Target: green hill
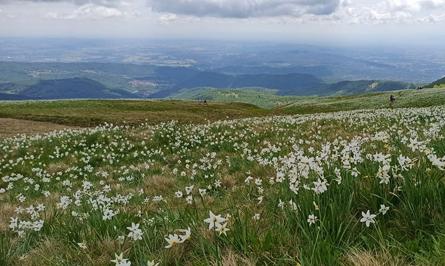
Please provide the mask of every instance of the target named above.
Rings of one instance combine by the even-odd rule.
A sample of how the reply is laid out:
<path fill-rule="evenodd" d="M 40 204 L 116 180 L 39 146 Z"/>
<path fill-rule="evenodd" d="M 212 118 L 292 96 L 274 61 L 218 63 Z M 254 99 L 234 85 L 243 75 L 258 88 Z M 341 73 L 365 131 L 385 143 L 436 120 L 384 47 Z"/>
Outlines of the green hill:
<path fill-rule="evenodd" d="M 153 100 L 93 100 L 45 101 L 0 102 L 0 118 L 13 118 L 40 121 L 79 126 L 92 126 L 107 122 L 120 124 L 125 123 L 135 124 L 146 121 L 150 123 L 156 123 L 164 121 L 176 120 L 182 122 L 198 122 L 202 123 L 208 121 L 269 115 L 281 115 L 328 112 L 363 109 L 389 108 L 389 95 L 395 95 L 396 101 L 393 106 L 394 108 L 405 107 L 422 107 L 440 105 L 445 104 L 445 90 L 430 89 L 416 90 L 405 90 L 393 92 L 369 93 L 360 95 L 320 97 L 316 96 L 302 97 L 277 95 L 271 90 L 259 90 L 260 95 L 256 89 L 242 90 L 211 90 L 205 89 L 201 95 L 199 90 L 194 90 L 195 94 L 186 92 L 190 98 L 205 96 L 214 97 L 205 104 L 195 101 L 183 101 L 175 100 L 171 101 Z"/>
<path fill-rule="evenodd" d="M 9 118 L 30 120 L 77 126 L 95 126 L 106 122 L 117 124 L 139 124 L 143 122 L 156 123 L 173 120 L 181 122 L 191 122 L 204 123 L 207 121 L 250 117 L 267 115 L 269 111 L 250 104 L 240 103 L 221 103 L 209 102 L 208 104 L 186 101 L 140 100 L 58 100 L 56 101 L 32 101 L 10 102 L 0 102 L 0 118 Z"/>
<path fill-rule="evenodd" d="M 356 81 L 343 81 L 332 84 L 327 87 L 326 94 L 335 94 L 348 95 L 364 93 L 369 92 L 378 92 L 400 90 L 409 89 L 413 89 L 416 87 L 414 84 L 410 83 L 395 81 L 390 81 L 368 80 L 360 80 Z"/>
<path fill-rule="evenodd" d="M 277 110 L 281 113 L 293 114 L 298 113 L 308 113 L 329 112 L 362 109 L 373 109 L 386 108 L 390 107 L 389 96 L 394 95 L 396 99 L 392 107 L 394 108 L 417 107 L 423 107 L 441 105 L 445 104 L 445 90 L 429 89 L 423 89 L 421 90 L 405 90 L 376 93 L 370 93 L 358 95 L 342 96 L 316 97 L 298 97 L 294 103 L 284 106 L 279 107 Z"/>
<path fill-rule="evenodd" d="M 440 88 L 445 87 L 445 77 L 444 77 L 440 79 L 436 81 L 435 81 L 425 87 L 431 88 L 435 88 L 439 87 Z"/>
<path fill-rule="evenodd" d="M 277 90 L 258 88 L 223 89 L 209 88 L 196 88 L 194 89 L 182 90 L 171 97 L 175 99 L 196 100 L 200 101 L 205 100 L 219 102 L 240 102 L 252 104 L 265 108 L 272 108 L 294 102 L 299 97 L 295 96 L 283 96 L 277 95 Z"/>
<path fill-rule="evenodd" d="M 0 100 L 27 100 L 31 98 L 24 96 L 15 94 L 5 93 L 0 93 Z"/>
<path fill-rule="evenodd" d="M 146 80 L 156 80 L 156 83 L 163 84 L 164 88 L 156 93 L 152 94 L 150 98 L 162 98 L 171 96 L 182 90 L 204 87 L 209 87 L 221 89 L 228 89 L 246 87 L 258 87 L 272 89 L 276 89 L 278 94 L 283 95 L 308 95 L 321 93 L 325 85 L 323 81 L 311 75 L 307 74 L 292 73 L 288 74 L 256 74 L 234 75 L 205 71 L 187 67 L 178 68 L 164 67 L 156 70 L 153 75 L 143 78 Z"/>
<path fill-rule="evenodd" d="M 20 95 L 35 99 L 65 99 L 98 98 L 136 98 L 134 95 L 126 91 L 110 90 L 102 84 L 93 80 L 85 78 L 68 78 L 70 79 L 43 80 L 34 85 L 32 85 L 20 92 Z"/>

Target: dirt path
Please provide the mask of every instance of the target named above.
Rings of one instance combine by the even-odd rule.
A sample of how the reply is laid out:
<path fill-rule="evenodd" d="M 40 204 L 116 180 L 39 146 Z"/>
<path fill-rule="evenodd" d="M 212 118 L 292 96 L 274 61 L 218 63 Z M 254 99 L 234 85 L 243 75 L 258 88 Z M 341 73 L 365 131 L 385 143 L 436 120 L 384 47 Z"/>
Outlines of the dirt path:
<path fill-rule="evenodd" d="M 74 128 L 68 126 L 45 122 L 40 122 L 25 120 L 4 118 L 0 118 L 0 138 L 9 137 L 19 134 L 25 133 L 26 134 L 33 134 L 49 132 L 55 130 L 59 130 L 67 128 Z"/>

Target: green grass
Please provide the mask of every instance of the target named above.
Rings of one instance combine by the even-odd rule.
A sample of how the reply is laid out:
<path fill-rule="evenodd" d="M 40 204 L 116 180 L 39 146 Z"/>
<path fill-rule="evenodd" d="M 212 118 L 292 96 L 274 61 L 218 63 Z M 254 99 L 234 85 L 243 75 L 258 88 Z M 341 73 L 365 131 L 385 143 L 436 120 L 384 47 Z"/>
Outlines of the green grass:
<path fill-rule="evenodd" d="M 231 89 L 223 90 L 211 88 L 201 88 L 197 89 L 184 91 L 174 96 L 177 99 L 187 99 L 191 100 L 204 99 L 217 102 L 241 102 L 253 104 L 263 108 L 273 110 L 273 114 L 288 114 L 307 113 L 328 112 L 348 110 L 386 108 L 390 107 L 389 98 L 392 94 L 396 96 L 396 101 L 393 106 L 394 108 L 407 107 L 421 107 L 439 105 L 445 103 L 445 91 L 438 88 L 431 89 L 394 91 L 377 93 L 368 93 L 356 95 L 344 96 L 328 96 L 324 97 L 314 96 L 281 96 L 277 95 L 275 90 L 247 88 L 243 89 Z"/>
<path fill-rule="evenodd" d="M 296 99 L 293 103 L 283 106 L 278 107 L 276 111 L 289 114 L 302 113 L 330 112 L 363 109 L 397 108 L 416 107 L 424 107 L 445 104 L 445 90 L 434 88 L 436 89 L 411 90 L 407 90 L 379 93 L 364 94 L 360 95 L 348 96 L 318 97 L 304 97 Z M 389 99 L 390 95 L 394 95 L 396 99 L 395 103 L 391 106 Z"/>
<path fill-rule="evenodd" d="M 273 90 L 247 89 L 245 90 L 227 90 L 215 91 L 211 90 L 197 91 L 199 95 L 207 95 L 202 93 L 208 93 L 208 98 L 214 97 L 205 105 L 198 101 L 182 100 L 151 100 L 143 101 L 121 100 L 77 100 L 0 102 L 0 118 L 11 118 L 41 121 L 74 126 L 96 126 L 106 122 L 118 124 L 137 124 L 145 121 L 154 124 L 164 121 L 176 120 L 181 122 L 200 123 L 217 120 L 274 115 L 299 114 L 340 111 L 362 109 L 390 108 L 389 97 L 393 93 L 397 99 L 392 108 L 411 107 L 422 107 L 440 105 L 445 102 L 445 90 L 439 89 L 408 90 L 382 93 L 375 93 L 350 96 L 314 97 L 277 96 Z M 180 97 L 192 98 L 194 90 Z"/>
<path fill-rule="evenodd" d="M 278 96 L 276 90 L 260 88 L 229 89 L 201 88 L 196 88 L 198 89 L 185 90 L 174 95 L 172 98 L 176 99 L 201 100 L 205 99 L 209 101 L 222 102 L 241 102 L 253 104 L 260 107 L 270 109 L 274 108 L 278 106 L 285 105 L 293 102 L 302 97 L 290 96 Z"/>
<path fill-rule="evenodd" d="M 163 121 L 176 120 L 182 122 L 197 122 L 201 123 L 208 120 L 212 121 L 216 120 L 248 117 L 265 115 L 267 111 L 250 104 L 238 103 L 210 103 L 206 105 L 195 102 L 179 101 L 166 101 L 98 100 L 69 100 L 65 101 L 35 101 L 9 102 L 0 102 L 0 117 L 5 118 L 11 118 L 50 122 L 61 124 L 79 126 L 95 126 L 106 122 L 120 124 L 124 123 L 137 124 L 142 122 L 157 123 Z"/>
<path fill-rule="evenodd" d="M 445 156 L 445 106 L 422 109 L 391 109 L 286 117 L 268 117 L 203 124 L 170 122 L 129 127 L 102 127 L 35 137 L 25 137 L 0 141 L 0 185 L 8 190 L 0 195 L 0 265 L 110 265 L 115 253 L 121 254 L 135 265 L 146 265 L 146 260 L 154 260 L 162 265 L 356 265 L 441 265 L 445 259 L 445 170 L 431 158 Z M 227 226 L 230 230 L 223 236 L 209 229 L 205 221 L 210 211 L 228 218 Z M 167 250 L 165 237 L 189 226 L 191 230 L 191 238 Z M 10 217 L 16 217 L 23 222 L 45 221 L 39 231 L 23 228 L 9 230 Z M 133 222 L 139 224 L 143 234 L 141 240 L 131 240 L 128 228 Z M 46 208 L 34 217 L 26 211 L 15 213 L 17 206 L 25 209 L 43 203 Z M 376 213 L 375 222 L 368 227 L 360 221 L 362 212 Z M 315 194 L 315 182 L 323 179 L 328 185 L 323 193 Z M 117 213 L 110 221 L 102 218 L 105 208 Z M 384 171 L 389 177 L 388 183 L 381 183 L 381 172 L 386 164 L 390 168 Z M 186 200 L 186 187 L 191 186 L 193 198 L 189 205 Z M 71 200 L 64 209 L 59 206 L 63 195 Z M 306 221 L 311 213 L 319 219 L 312 225 Z M 381 203 L 390 208 L 386 214 L 379 213 Z M 408 163 L 400 163 L 400 155 L 409 158 Z M 166 110 L 165 105 L 149 109 Z M 185 195 L 176 198 L 176 191 L 180 191 Z M 206 195 L 200 194 L 200 189 L 206 189 Z M 78 243 L 85 243 L 86 249 L 81 248 Z M 253 219 L 255 214 L 261 215 L 258 220 Z"/>

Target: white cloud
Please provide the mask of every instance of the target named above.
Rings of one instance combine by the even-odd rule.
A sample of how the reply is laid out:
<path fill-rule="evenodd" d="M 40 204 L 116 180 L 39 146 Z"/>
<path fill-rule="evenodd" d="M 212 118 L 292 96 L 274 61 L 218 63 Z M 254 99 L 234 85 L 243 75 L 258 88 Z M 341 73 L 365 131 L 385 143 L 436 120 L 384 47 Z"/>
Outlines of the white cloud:
<path fill-rule="evenodd" d="M 119 0 L 0 0 L 0 4 L 11 4 L 13 3 L 17 4 L 29 2 L 30 3 L 72 3 L 78 5 L 92 4 L 104 6 L 112 6 L 120 4 L 123 1 Z"/>
<path fill-rule="evenodd" d="M 159 17 L 159 22 L 160 20 L 161 24 L 168 24 L 177 20 L 178 18 L 179 17 L 175 14 L 173 14 L 167 13 L 169 14 L 164 14 Z"/>
<path fill-rule="evenodd" d="M 79 7 L 70 13 L 62 14 L 56 14 L 52 18 L 73 19 L 99 19 L 116 17 L 120 17 L 124 15 L 123 12 L 115 8 L 107 7 L 94 4 L 86 4 Z"/>
<path fill-rule="evenodd" d="M 386 0 L 389 10 L 394 11 L 396 11 L 420 12 L 420 11 L 433 9 L 445 6 L 445 0 Z"/>
<path fill-rule="evenodd" d="M 342 2 L 341 0 L 148 0 L 148 5 L 158 12 L 163 12 L 200 17 L 242 18 L 257 17 L 301 16 L 305 14 L 325 15 L 333 13 L 339 7 Z"/>
<path fill-rule="evenodd" d="M 382 35 L 391 26 L 399 27 L 409 34 L 413 26 L 422 25 L 434 27 L 439 34 L 445 23 L 445 0 L 63 0 L 0 0 L 0 25 L 5 25 L 9 27 L 0 27 L 0 35 L 16 35 L 23 34 L 48 35 L 75 34 L 89 36 L 103 35 L 120 36 L 178 36 L 187 38 L 216 36 L 217 39 L 222 36 L 246 38 L 255 34 L 263 38 L 270 35 L 278 35 L 288 38 L 302 39 L 319 34 L 323 37 L 344 29 L 348 37 L 348 27 L 357 29 L 362 34 L 367 35 L 370 27 L 382 29 Z"/>

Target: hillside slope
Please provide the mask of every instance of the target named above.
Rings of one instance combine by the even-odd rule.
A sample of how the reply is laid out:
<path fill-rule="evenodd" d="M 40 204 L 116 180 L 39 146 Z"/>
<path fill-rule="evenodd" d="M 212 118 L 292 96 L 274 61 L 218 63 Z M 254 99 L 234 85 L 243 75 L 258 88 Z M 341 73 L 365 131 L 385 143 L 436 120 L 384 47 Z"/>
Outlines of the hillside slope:
<path fill-rule="evenodd" d="M 347 95 L 364 93 L 369 92 L 378 92 L 399 90 L 410 89 L 414 89 L 415 85 L 411 83 L 400 82 L 398 81 L 390 81 L 368 80 L 360 80 L 356 81 L 343 81 L 332 84 L 328 86 L 326 90 L 326 94 L 338 94 Z"/>
<path fill-rule="evenodd" d="M 84 78 L 68 78 L 70 79 L 43 80 L 34 85 L 32 85 L 20 92 L 20 95 L 35 99 L 60 99 L 93 98 L 135 98 L 134 95 L 126 91 L 120 90 L 121 91 L 114 90 L 112 91 L 102 84 L 96 81 Z"/>
<path fill-rule="evenodd" d="M 143 122 L 154 123 L 164 122 L 173 120 L 181 122 L 189 122 L 204 123 L 208 121 L 259 116 L 267 115 L 269 111 L 250 104 L 240 103 L 213 103 L 203 104 L 195 102 L 185 101 L 135 100 L 61 100 L 57 101 L 29 101 L 9 103 L 7 102 L 0 102 L 0 118 L 9 118 L 39 121 L 75 126 L 94 126 L 102 124 L 106 122 L 116 124 L 139 124 Z"/>
<path fill-rule="evenodd" d="M 445 77 L 442 78 L 433 82 L 426 86 L 428 88 L 441 87 L 445 87 Z"/>
<path fill-rule="evenodd" d="M 31 98 L 21 95 L 5 93 L 0 93 L 0 100 L 27 100 Z"/>
<path fill-rule="evenodd" d="M 296 97 L 294 103 L 280 107 L 275 110 L 276 113 L 298 114 L 307 113 L 330 112 L 362 109 L 378 109 L 391 107 L 389 99 L 390 95 L 394 95 L 396 100 L 392 105 L 393 108 L 418 107 L 424 107 L 442 105 L 445 103 L 445 90 L 429 89 L 425 89 L 421 90 L 406 90 L 376 93 L 371 93 L 358 95 L 342 96 L 316 97 Z"/>
<path fill-rule="evenodd" d="M 176 68 L 164 67 L 156 70 L 153 76 L 146 77 L 139 79 L 154 80 L 165 88 L 151 95 L 150 98 L 162 98 L 171 96 L 181 90 L 202 87 L 210 87 L 220 89 L 225 89 L 245 87 L 259 87 L 272 89 L 276 89 L 280 95 L 308 95 L 321 93 L 325 85 L 323 81 L 311 75 L 295 73 L 287 74 L 258 74 L 232 75 L 214 72 L 205 71 L 201 71 L 197 69 L 185 67 L 181 68 Z"/>

